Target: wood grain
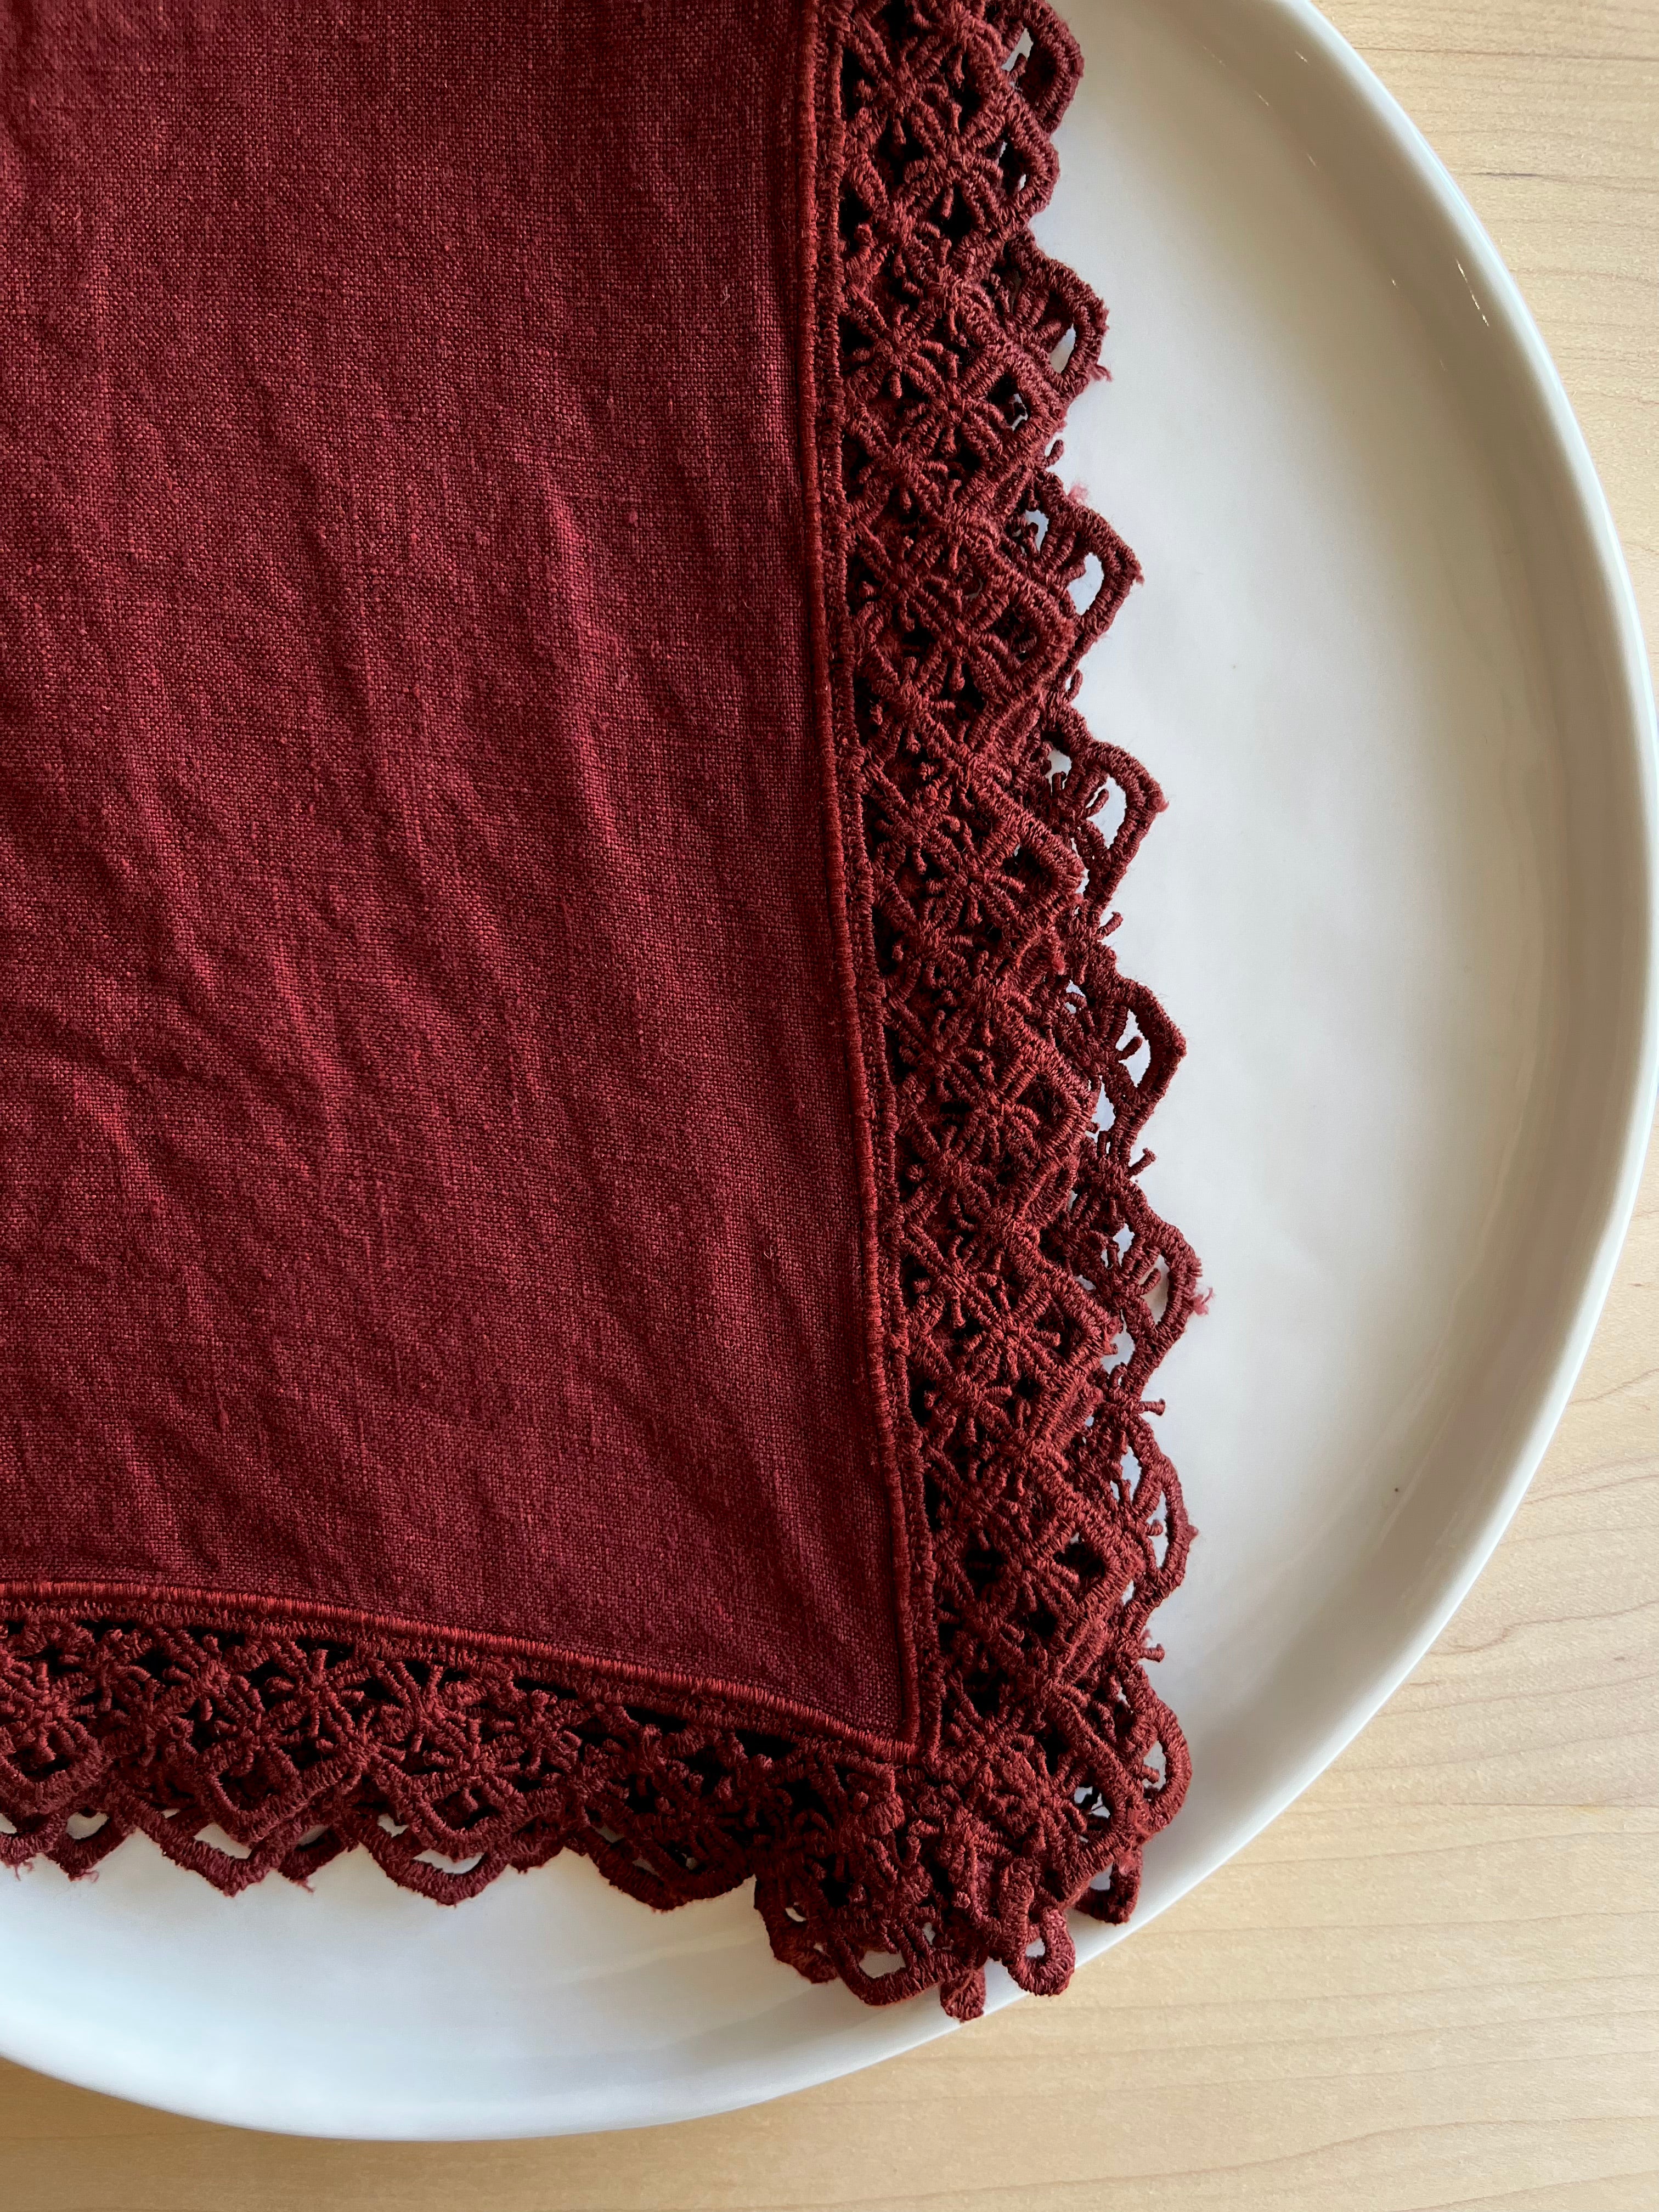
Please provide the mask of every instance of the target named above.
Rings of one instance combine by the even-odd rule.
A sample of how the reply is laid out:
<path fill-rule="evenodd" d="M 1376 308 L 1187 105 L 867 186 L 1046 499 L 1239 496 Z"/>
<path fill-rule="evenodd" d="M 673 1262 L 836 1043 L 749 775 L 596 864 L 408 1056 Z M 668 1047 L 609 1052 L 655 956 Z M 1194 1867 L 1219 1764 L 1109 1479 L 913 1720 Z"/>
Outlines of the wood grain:
<path fill-rule="evenodd" d="M 1405 1690 L 1314 1790 L 1221 1875 L 1050 2004 L 1023 2006 L 878 2071 L 744 2115 L 628 2137 L 468 2148 L 340 2146 L 258 2137 L 176 2121 L 0 2067 L 0 2212 L 678 2212 L 836 2207 L 1152 2212 L 1659 2212 L 1659 1170 L 1650 1169 L 1639 1218 L 1578 1395 L 1526 1505 L 1469 1603 Z M 1659 0 L 1332 0 L 1333 19 L 1381 71 L 1461 179 L 1524 287 L 1577 406 L 1626 544 L 1651 635 L 1659 635 Z"/>

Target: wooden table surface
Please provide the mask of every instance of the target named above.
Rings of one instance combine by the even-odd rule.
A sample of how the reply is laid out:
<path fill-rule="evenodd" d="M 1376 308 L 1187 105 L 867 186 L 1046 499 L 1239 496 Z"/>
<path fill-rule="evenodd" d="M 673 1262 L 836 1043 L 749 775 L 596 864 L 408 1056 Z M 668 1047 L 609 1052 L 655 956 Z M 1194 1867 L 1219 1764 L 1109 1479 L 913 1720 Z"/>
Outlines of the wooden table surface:
<path fill-rule="evenodd" d="M 332 2145 L 245 2135 L 159 2116 L 0 2065 L 0 2212 L 643 2212 L 1018 2206 L 1020 2212 L 1659 2212 L 1659 1162 L 1575 1402 L 1520 1515 L 1470 1601 L 1409 1684 L 1314 1790 L 1221 1874 L 1050 2002 L 1025 2004 L 878 2070 L 744 2114 L 623 2137 L 468 2147 Z M 1621 527 L 1651 637 L 1659 638 L 1659 0 L 1330 0 L 1328 13 L 1393 88 L 1459 178 L 1522 285 L 1565 378 Z"/>

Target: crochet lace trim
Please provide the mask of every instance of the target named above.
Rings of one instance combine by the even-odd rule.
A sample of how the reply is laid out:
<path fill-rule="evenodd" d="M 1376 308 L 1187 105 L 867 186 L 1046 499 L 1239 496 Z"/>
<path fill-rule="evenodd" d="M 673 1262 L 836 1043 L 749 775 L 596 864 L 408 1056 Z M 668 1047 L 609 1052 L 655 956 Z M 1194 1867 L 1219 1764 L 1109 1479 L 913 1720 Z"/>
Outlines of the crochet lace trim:
<path fill-rule="evenodd" d="M 803 397 L 823 601 L 819 669 L 834 789 L 831 852 L 858 1036 L 876 1363 L 902 1498 L 920 1708 L 918 1748 L 903 1759 L 659 1686 L 647 1693 L 513 1650 L 259 1607 L 0 1598 L 0 1860 L 46 1856 L 79 1875 L 134 1830 L 228 1893 L 276 1871 L 297 1880 L 359 1844 L 399 1884 L 447 1902 L 573 1850 L 621 1888 L 659 1908 L 721 1893 L 750 1879 L 775 1952 L 807 1977 L 884 2003 L 936 1985 L 954 2015 L 976 2014 L 993 1959 L 1029 1991 L 1059 1990 L 1073 1965 L 1067 1908 L 1121 1921 L 1133 1907 L 1145 1843 L 1176 1810 L 1189 1773 L 1183 1739 L 1146 1678 L 1148 1617 L 1181 1579 L 1190 1534 L 1175 1477 L 1150 1428 L 1147 1381 L 1194 1309 L 1197 1261 L 1140 1193 L 1141 1132 L 1181 1056 L 1181 1039 L 1152 995 L 1117 969 L 1108 904 L 1163 799 L 1142 768 L 1089 734 L 1073 705 L 1079 663 L 1139 574 L 1133 555 L 1053 473 L 1065 410 L 1098 369 L 1104 313 L 1088 287 L 1036 249 L 1027 227 L 1055 182 L 1052 133 L 1081 71 L 1073 40 L 1041 0 L 833 0 L 813 27 L 802 119 L 811 251 Z"/>

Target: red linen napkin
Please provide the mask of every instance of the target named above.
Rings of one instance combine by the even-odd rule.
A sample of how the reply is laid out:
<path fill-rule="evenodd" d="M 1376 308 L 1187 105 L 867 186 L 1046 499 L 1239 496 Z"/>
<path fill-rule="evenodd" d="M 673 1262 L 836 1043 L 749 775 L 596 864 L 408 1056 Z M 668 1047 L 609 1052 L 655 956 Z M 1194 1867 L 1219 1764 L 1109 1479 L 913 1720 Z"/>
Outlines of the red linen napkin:
<path fill-rule="evenodd" d="M 1145 1387 L 1193 1305 L 1196 1263 L 1139 1194 L 1139 1133 L 1181 1050 L 1154 1000 L 1116 970 L 1102 923 L 1159 794 L 1069 706 L 1078 664 L 1137 575 L 1132 555 L 1052 475 L 1054 431 L 1099 358 L 1099 303 L 1030 240 L 1079 61 L 1057 19 L 1028 0 L 536 0 L 0 1 L 0 1853 L 82 1869 L 135 1828 L 225 1890 L 363 1845 L 397 1881 L 447 1900 L 570 1848 L 658 1906 L 749 1879 L 779 1957 L 884 2002 L 937 1984 L 953 2011 L 976 2010 L 991 1959 L 1036 1990 L 1067 1978 L 1065 1907 L 1126 1915 L 1146 1841 L 1179 1802 L 1186 1753 L 1145 1674 L 1147 1616 L 1181 1576 L 1188 1533 Z"/>

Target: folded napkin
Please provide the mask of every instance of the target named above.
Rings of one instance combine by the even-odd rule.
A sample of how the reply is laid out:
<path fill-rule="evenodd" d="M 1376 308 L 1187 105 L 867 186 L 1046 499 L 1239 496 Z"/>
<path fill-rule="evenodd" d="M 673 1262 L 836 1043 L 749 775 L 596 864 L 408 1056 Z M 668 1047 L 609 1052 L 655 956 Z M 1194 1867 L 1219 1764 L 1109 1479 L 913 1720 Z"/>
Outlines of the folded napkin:
<path fill-rule="evenodd" d="M 1079 720 L 1076 670 L 1138 574 L 1131 553 L 1052 473 L 1063 411 L 1098 370 L 1100 303 L 1030 240 L 1079 56 L 1042 0 L 0 0 L 0 1853 L 82 1871 L 135 1829 L 226 1892 L 363 1846 L 398 1882 L 447 1901 L 570 1849 L 658 1907 L 749 1881 L 779 1958 L 879 2002 L 935 1986 L 958 2016 L 980 2008 L 988 1960 L 1040 1991 L 1068 1978 L 1067 1907 L 1120 1920 L 1188 1776 L 1182 1740 L 1146 1676 L 1147 1618 L 1180 1578 L 1189 1534 L 1146 1386 L 1194 1304 L 1196 1261 L 1139 1194 L 1140 1134 L 1182 1043 L 1104 942 L 1108 902 L 1162 799 L 1145 772 Z"/>

